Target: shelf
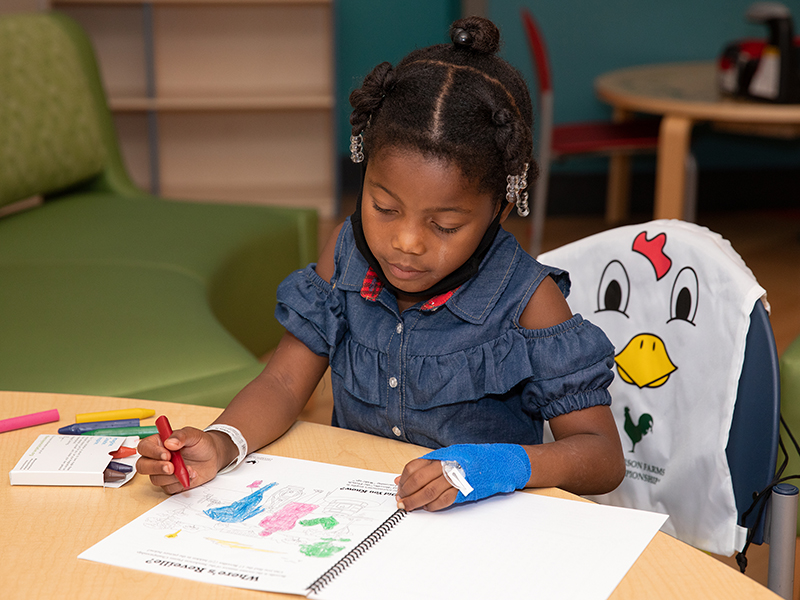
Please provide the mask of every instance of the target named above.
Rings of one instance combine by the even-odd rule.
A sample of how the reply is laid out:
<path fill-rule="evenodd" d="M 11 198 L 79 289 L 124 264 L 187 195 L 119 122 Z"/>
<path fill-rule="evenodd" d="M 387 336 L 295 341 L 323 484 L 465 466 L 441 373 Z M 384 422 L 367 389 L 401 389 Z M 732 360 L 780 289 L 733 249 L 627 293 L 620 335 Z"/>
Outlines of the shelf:
<path fill-rule="evenodd" d="M 151 170 L 151 163 L 146 113 L 133 112 L 114 113 L 114 119 L 123 159 L 130 175 L 136 184 L 143 189 L 152 191 Z"/>
<path fill-rule="evenodd" d="M 103 82 L 109 98 L 147 95 L 145 50 L 145 33 L 141 6 L 125 5 L 116 5 L 112 7 L 102 7 L 85 5 L 63 6 L 63 12 L 77 21 L 90 36 L 99 64 Z M 61 4 L 53 2 L 55 8 L 62 8 Z"/>
<path fill-rule="evenodd" d="M 113 111 L 131 112 L 156 111 L 160 112 L 179 111 L 280 111 L 303 110 L 332 110 L 334 106 L 334 97 L 327 95 L 298 95 L 279 97 L 274 96 L 252 97 L 191 97 L 179 98 L 116 97 L 109 100 L 110 107 Z"/>
<path fill-rule="evenodd" d="M 278 206 L 289 206 L 315 208 L 322 217 L 333 217 L 330 205 L 330 194 L 327 187 L 302 187 L 277 189 L 273 187 L 262 186 L 258 187 L 216 188 L 204 186 L 169 186 L 163 190 L 164 198 L 175 201 L 225 202 L 235 204 L 260 204 Z"/>
<path fill-rule="evenodd" d="M 154 43 L 157 60 L 155 88 L 157 97 L 254 97 L 271 96 L 284 97 L 298 92 L 332 95 L 333 86 L 332 33 L 332 16 L 329 8 L 322 6 L 266 6 L 248 5 L 232 7 L 204 5 L 183 7 L 172 5 L 157 9 L 154 14 Z"/>
<path fill-rule="evenodd" d="M 86 6 L 90 5 L 105 6 L 139 6 L 146 4 L 157 6 L 177 5 L 181 6 L 200 5 L 286 5 L 290 6 L 303 5 L 317 5 L 328 6 L 332 4 L 333 0 L 51 0 L 52 7 L 65 6 Z"/>
<path fill-rule="evenodd" d="M 316 208 L 323 214 L 331 215 L 333 203 L 333 184 L 332 115 L 330 111 L 298 112 L 171 112 L 159 114 L 162 194 L 201 199 L 241 200 L 255 201 L 260 198 L 273 203 L 282 198 L 291 200 L 292 205 Z M 296 189 L 328 190 L 324 202 L 318 202 L 319 194 L 299 194 L 295 197 L 283 191 Z M 267 193 L 272 189 L 279 190 L 278 194 Z"/>
<path fill-rule="evenodd" d="M 332 216 L 335 204 L 334 109 L 333 0 L 52 0 L 53 5 L 78 21 L 92 37 L 126 165 L 137 184 L 163 196 L 191 200 L 270 204 L 315 208 L 322 216 Z"/>

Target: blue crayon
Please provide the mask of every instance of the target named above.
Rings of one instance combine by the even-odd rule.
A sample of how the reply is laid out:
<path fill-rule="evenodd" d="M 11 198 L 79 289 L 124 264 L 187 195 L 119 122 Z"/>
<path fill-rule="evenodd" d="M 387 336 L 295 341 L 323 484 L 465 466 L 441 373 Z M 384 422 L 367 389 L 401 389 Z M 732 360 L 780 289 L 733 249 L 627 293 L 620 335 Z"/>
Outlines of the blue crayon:
<path fill-rule="evenodd" d="M 122 473 L 129 473 L 133 471 L 133 467 L 130 465 L 114 461 L 110 461 L 107 468 Z"/>
<path fill-rule="evenodd" d="M 79 435 L 91 431 L 99 429 L 129 427 L 138 427 L 141 421 L 138 419 L 130 419 L 77 423 L 63 427 L 58 430 L 58 434 Z"/>

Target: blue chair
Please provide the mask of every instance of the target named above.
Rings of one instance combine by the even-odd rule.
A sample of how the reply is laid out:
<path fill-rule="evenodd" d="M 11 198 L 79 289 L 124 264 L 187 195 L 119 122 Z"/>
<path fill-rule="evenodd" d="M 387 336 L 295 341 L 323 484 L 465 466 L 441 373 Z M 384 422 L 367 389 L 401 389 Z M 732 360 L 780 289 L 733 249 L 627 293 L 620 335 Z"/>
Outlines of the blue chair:
<path fill-rule="evenodd" d="M 784 447 L 785 460 L 777 467 L 778 449 L 780 444 L 781 401 L 779 361 L 769 317 L 762 303 L 758 301 L 751 314 L 744 359 L 726 453 L 731 473 L 739 520 L 738 524 L 749 529 L 748 540 L 743 552 L 737 555 L 737 561 L 743 573 L 747 563 L 745 556 L 749 544 L 770 543 L 768 587 L 785 598 L 792 598 L 795 557 L 795 533 L 797 522 L 797 487 L 780 482 L 789 458 Z M 768 513 L 772 516 L 769 531 L 773 539 L 768 539 L 766 529 Z M 785 508 L 777 508 L 776 502 L 786 502 Z"/>
<path fill-rule="evenodd" d="M 769 317 L 762 303 L 758 301 L 750 316 L 750 328 L 748 332 L 744 359 L 726 453 L 731 473 L 739 518 L 739 524 L 753 531 L 751 543 L 759 544 L 763 542 L 766 511 L 752 510 L 747 516 L 743 515 L 753 503 L 753 496 L 768 488 L 773 480 L 777 462 L 780 428 L 780 376 L 777 352 Z"/>

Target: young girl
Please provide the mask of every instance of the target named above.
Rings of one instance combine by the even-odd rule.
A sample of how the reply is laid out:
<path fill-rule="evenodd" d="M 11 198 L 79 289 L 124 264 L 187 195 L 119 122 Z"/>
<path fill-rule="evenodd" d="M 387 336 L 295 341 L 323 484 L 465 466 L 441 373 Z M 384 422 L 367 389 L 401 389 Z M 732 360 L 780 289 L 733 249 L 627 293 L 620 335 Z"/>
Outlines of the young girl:
<path fill-rule="evenodd" d="M 580 494 L 614 490 L 625 474 L 619 436 L 609 408 L 613 347 L 600 330 L 569 310 L 565 298 L 570 284 L 566 272 L 538 264 L 500 226 L 514 207 L 527 215 L 527 180 L 536 175 L 532 154 L 532 107 L 522 75 L 496 55 L 500 33 L 490 21 L 475 17 L 453 23 L 450 43 L 413 51 L 394 68 L 388 62 L 378 65 L 351 96 L 352 159 L 364 167 L 363 188 L 354 214 L 341 225 L 323 250 L 319 262 L 289 276 L 279 287 L 276 317 L 288 330 L 263 373 L 245 387 L 208 430 L 180 429 L 162 445 L 157 436 L 142 440 L 137 469 L 170 494 L 183 490 L 168 459 L 171 451 L 181 450 L 194 487 L 237 465 L 248 451 L 273 442 L 293 424 L 329 365 L 334 398 L 333 425 L 439 449 L 407 464 L 398 480 L 398 506 L 433 510 L 519 488 L 556 486 Z M 556 442 L 542 445 L 543 420 L 548 420 Z"/>

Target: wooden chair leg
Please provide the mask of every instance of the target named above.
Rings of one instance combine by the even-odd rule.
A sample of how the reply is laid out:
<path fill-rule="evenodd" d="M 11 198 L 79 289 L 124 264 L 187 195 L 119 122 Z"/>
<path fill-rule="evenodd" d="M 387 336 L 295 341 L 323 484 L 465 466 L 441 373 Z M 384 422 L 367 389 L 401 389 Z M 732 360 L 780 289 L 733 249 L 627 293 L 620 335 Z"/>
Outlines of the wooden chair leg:
<path fill-rule="evenodd" d="M 605 218 L 607 224 L 616 225 L 625 221 L 629 215 L 631 170 L 631 155 L 619 153 L 611 156 L 609 160 L 609 170 Z"/>
<path fill-rule="evenodd" d="M 685 170 L 685 181 L 684 208 L 683 219 L 688 222 L 696 223 L 697 205 L 698 169 L 696 158 L 690 150 L 686 155 Z"/>
<path fill-rule="evenodd" d="M 657 163 L 654 219 L 682 219 L 684 215 L 684 196 L 686 189 L 686 160 L 689 150 L 693 120 L 684 117 L 667 115 L 662 118 L 660 129 Z"/>
<path fill-rule="evenodd" d="M 606 224 L 616 225 L 625 221 L 629 215 L 630 205 L 631 155 L 626 153 L 615 153 L 610 156 L 605 215 Z M 624 122 L 634 118 L 634 113 L 620 108 L 615 108 L 611 120 L 616 123 Z"/>

